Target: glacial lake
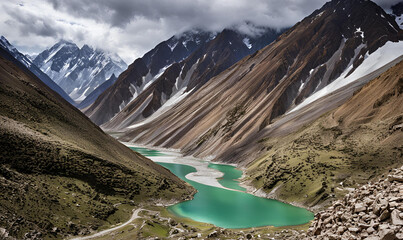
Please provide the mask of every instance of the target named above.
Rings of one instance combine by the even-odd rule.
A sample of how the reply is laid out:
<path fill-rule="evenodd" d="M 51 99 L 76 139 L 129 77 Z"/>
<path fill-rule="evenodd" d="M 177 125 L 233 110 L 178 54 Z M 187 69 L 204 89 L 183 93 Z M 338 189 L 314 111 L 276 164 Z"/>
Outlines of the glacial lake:
<path fill-rule="evenodd" d="M 224 173 L 223 177 L 217 180 L 223 186 L 232 190 L 215 187 L 203 184 L 187 179 L 185 176 L 190 173 L 198 171 L 194 167 L 182 164 L 158 162 L 158 159 L 154 160 L 153 156 L 161 156 L 170 157 L 165 153 L 161 153 L 158 151 L 135 147 L 130 147 L 134 150 L 152 159 L 162 166 L 168 169 L 178 177 L 192 185 L 198 191 L 194 196 L 193 200 L 182 202 L 168 207 L 168 210 L 178 216 L 192 219 L 201 222 L 210 223 L 223 228 L 246 228 L 266 226 L 274 226 L 278 227 L 283 226 L 300 225 L 308 222 L 314 218 L 314 214 L 303 208 L 296 207 L 276 200 L 262 198 L 246 193 L 244 188 L 240 186 L 238 180 L 242 175 L 242 171 L 238 170 L 232 166 L 220 164 L 209 163 L 207 167 L 212 168 Z"/>

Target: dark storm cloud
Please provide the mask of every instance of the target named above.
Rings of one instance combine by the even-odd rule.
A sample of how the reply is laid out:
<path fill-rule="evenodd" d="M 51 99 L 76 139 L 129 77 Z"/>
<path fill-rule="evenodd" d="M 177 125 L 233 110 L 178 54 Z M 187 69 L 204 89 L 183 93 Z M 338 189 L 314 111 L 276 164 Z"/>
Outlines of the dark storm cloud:
<path fill-rule="evenodd" d="M 42 18 L 32 14 L 20 14 L 22 13 L 13 9 L 7 9 L 6 7 L 5 11 L 11 18 L 4 22 L 11 27 L 17 28 L 22 35 L 27 36 L 31 34 L 38 35 L 46 37 L 57 37 L 63 34 L 64 30 L 55 26 L 57 25 L 51 20 Z"/>
<path fill-rule="evenodd" d="M 68 1 L 60 0 L 49 0 L 55 9 L 66 11 L 74 15 L 81 17 L 86 17 L 94 19 L 101 22 L 105 22 L 115 26 L 123 27 L 124 26 L 137 17 L 144 17 L 148 19 L 157 20 L 163 18 L 177 18 L 188 19 L 202 13 L 207 10 L 205 4 L 200 4 L 202 1 L 184 1 L 174 0 L 170 1 L 158 0 L 149 1 L 139 0 L 120 0 L 116 1 L 102 0 L 72 0 Z"/>
<path fill-rule="evenodd" d="M 138 18 L 144 18 L 153 21 L 162 21 L 172 27 L 177 26 L 181 28 L 192 28 L 197 27 L 210 30 L 218 30 L 230 25 L 239 24 L 245 21 L 249 21 L 259 25 L 266 25 L 272 27 L 283 27 L 291 25 L 310 13 L 317 8 L 322 6 L 325 0 L 247 0 L 181 0 L 119 0 L 115 1 L 105 0 L 72 0 L 68 1 L 58 0 L 48 0 L 53 6 L 57 10 L 65 11 L 78 17 L 88 17 L 100 22 L 123 28 L 132 21 Z"/>

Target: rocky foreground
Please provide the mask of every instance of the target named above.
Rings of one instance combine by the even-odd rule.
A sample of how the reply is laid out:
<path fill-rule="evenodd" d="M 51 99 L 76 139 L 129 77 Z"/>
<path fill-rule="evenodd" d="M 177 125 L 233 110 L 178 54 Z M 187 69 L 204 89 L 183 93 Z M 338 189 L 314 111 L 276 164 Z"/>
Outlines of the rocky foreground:
<path fill-rule="evenodd" d="M 316 214 L 313 222 L 308 231 L 306 239 L 355 239 L 378 240 L 388 240 L 403 239 L 403 167 L 390 172 L 387 178 L 374 183 L 369 183 L 359 188 L 348 194 L 341 200 L 336 201 L 332 206 L 325 210 Z"/>

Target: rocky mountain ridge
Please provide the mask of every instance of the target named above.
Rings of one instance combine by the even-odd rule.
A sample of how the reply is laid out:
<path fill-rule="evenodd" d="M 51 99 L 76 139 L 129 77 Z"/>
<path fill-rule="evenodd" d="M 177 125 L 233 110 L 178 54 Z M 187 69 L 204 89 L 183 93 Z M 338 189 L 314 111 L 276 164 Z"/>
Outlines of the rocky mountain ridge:
<path fill-rule="evenodd" d="M 310 121 L 297 131 L 286 134 L 280 134 L 260 140 L 260 151 L 262 155 L 253 162 L 247 166 L 247 180 L 260 191 L 256 191 L 263 196 L 275 198 L 310 208 L 317 211 L 336 199 L 343 197 L 349 190 L 359 184 L 364 184 L 374 178 L 380 176 L 402 164 L 403 149 L 402 142 L 403 133 L 401 130 L 403 106 L 402 88 L 403 80 L 403 58 L 400 58 L 400 62 L 391 67 L 385 72 L 357 89 L 354 85 L 348 86 L 353 92 L 348 100 L 333 110 L 324 114 L 314 121 Z M 320 105 L 326 104 L 330 99 L 325 99 L 316 103 Z M 296 119 L 310 113 L 304 110 Z M 292 126 L 294 121 L 287 122 L 287 126 Z M 337 98 L 340 93 L 336 92 L 333 96 Z"/>
<path fill-rule="evenodd" d="M 36 66 L 30 58 L 26 56 L 21 53 L 11 44 L 9 42 L 4 36 L 1 36 L 0 41 L 0 47 L 7 51 L 8 52 L 16 59 L 22 64 L 26 67 L 40 79 L 48 86 L 53 90 L 56 92 L 72 105 L 75 105 L 75 102 L 68 96 L 66 92 L 62 89 L 40 69 Z"/>
<path fill-rule="evenodd" d="M 99 49 L 94 49 L 87 45 L 80 48 L 74 43 L 64 40 L 60 40 L 60 41 L 48 49 L 45 50 L 36 56 L 33 63 L 43 71 L 68 94 L 75 101 L 80 102 L 95 89 L 110 78 L 114 74 L 117 76 L 127 68 L 127 64 L 115 54 L 107 53 Z"/>
<path fill-rule="evenodd" d="M 196 91 L 209 81 L 213 77 L 224 71 L 245 56 L 253 53 L 274 41 L 281 32 L 268 28 L 263 28 L 260 35 L 251 36 L 238 32 L 234 30 L 226 29 L 221 32 L 212 40 L 202 45 L 187 58 L 167 68 L 161 76 L 123 109 L 110 121 L 102 125 L 103 129 L 120 130 L 138 124 L 143 124 L 155 118 L 175 106 L 180 100 Z"/>
<path fill-rule="evenodd" d="M 139 95 L 158 78 L 160 77 L 169 66 L 184 59 L 201 45 L 215 37 L 214 33 L 199 31 L 188 31 L 160 43 L 153 49 L 148 52 L 141 58 L 136 59 L 118 78 L 114 84 L 100 95 L 90 107 L 83 112 L 95 123 L 100 125 L 108 121 Z"/>

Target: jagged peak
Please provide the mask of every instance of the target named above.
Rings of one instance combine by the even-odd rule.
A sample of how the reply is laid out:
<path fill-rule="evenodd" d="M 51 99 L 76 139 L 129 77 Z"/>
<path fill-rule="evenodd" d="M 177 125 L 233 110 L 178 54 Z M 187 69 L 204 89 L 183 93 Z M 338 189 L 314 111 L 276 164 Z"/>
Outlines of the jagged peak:
<path fill-rule="evenodd" d="M 0 45 L 4 48 L 11 52 L 15 53 L 19 53 L 19 52 L 7 39 L 3 36 L 1 36 L 0 41 Z"/>
<path fill-rule="evenodd" d="M 182 42 L 182 44 L 186 46 L 186 42 L 193 41 L 199 43 L 204 39 L 206 42 L 211 40 L 214 39 L 217 34 L 216 32 L 206 31 L 201 29 L 195 28 L 197 29 L 193 29 L 189 30 L 176 34 L 166 41 L 168 45 L 173 42 L 178 42 L 178 41 Z"/>
<path fill-rule="evenodd" d="M 75 43 L 62 39 L 55 44 L 47 49 L 48 51 L 53 52 L 57 51 L 57 52 L 61 50 L 62 49 L 79 49 L 77 45 Z"/>
<path fill-rule="evenodd" d="M 4 45 L 12 46 L 8 40 L 3 36 L 1 36 L 0 39 L 1 42 L 5 44 Z"/>
<path fill-rule="evenodd" d="M 2 41 L 7 41 L 8 43 L 8 41 L 2 34 L 0 38 Z"/>
<path fill-rule="evenodd" d="M 82 48 L 81 49 L 81 50 L 92 51 L 93 51 L 93 47 L 92 49 L 89 45 L 85 44 L 84 44 Z"/>
<path fill-rule="evenodd" d="M 316 10 L 310 15 L 304 19 L 299 23 L 295 25 L 293 29 L 300 24 L 304 24 L 309 27 L 316 33 L 325 26 L 333 28 L 336 30 L 341 38 L 348 39 L 358 37 L 362 37 L 362 43 L 369 45 L 368 47 L 371 54 L 380 44 L 373 44 L 376 42 L 383 36 L 387 38 L 393 34 L 398 33 L 400 29 L 395 20 L 395 19 L 385 12 L 382 8 L 372 1 L 362 0 L 332 0 L 332 1 L 325 3 L 321 8 Z M 398 37 L 394 37 L 393 41 L 397 41 Z"/>
<path fill-rule="evenodd" d="M 333 0 L 326 3 L 319 9 L 313 12 L 308 18 L 315 17 L 320 14 L 326 13 L 328 16 L 333 15 L 345 18 L 347 20 L 353 14 L 359 14 L 369 16 L 376 18 L 390 20 L 386 17 L 390 16 L 379 6 L 375 3 L 371 1 L 367 0 Z M 356 19 L 361 22 L 371 20 L 371 18 L 365 19 L 367 18 Z"/>
<path fill-rule="evenodd" d="M 68 45 L 76 45 L 74 42 L 63 39 L 61 39 L 54 45 L 63 45 L 61 44 Z"/>

